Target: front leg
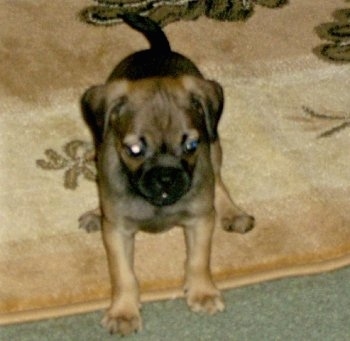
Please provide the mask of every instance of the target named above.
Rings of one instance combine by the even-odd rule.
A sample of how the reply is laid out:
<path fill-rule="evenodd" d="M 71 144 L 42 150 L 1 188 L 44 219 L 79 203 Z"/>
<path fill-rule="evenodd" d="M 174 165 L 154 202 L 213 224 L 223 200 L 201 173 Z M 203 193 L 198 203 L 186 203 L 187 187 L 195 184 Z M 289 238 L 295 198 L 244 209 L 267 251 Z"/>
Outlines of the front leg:
<path fill-rule="evenodd" d="M 191 310 L 195 312 L 203 312 L 211 314 L 224 310 L 224 304 L 220 292 L 215 286 L 213 282 L 210 270 L 210 261 L 212 237 L 215 221 L 214 212 L 206 216 L 195 219 L 185 226 L 185 235 L 187 250 L 187 256 L 185 276 L 185 291 L 187 299 L 187 303 Z"/>
<path fill-rule="evenodd" d="M 138 284 L 133 269 L 134 247 L 134 233 L 125 230 L 124 226 L 110 222 L 103 218 L 103 238 L 108 260 L 109 270 L 111 279 L 112 295 L 112 299 L 110 307 L 107 311 L 102 321 L 102 325 L 111 333 L 118 333 L 122 335 L 126 335 L 142 329 L 142 322 L 139 309 L 140 309 L 139 293 Z"/>

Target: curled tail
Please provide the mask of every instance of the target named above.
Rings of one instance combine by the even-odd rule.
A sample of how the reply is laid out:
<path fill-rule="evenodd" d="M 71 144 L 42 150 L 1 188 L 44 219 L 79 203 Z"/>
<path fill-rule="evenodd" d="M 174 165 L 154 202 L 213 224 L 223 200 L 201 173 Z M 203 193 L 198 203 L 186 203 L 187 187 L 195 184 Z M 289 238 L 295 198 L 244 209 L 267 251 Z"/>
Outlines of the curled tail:
<path fill-rule="evenodd" d="M 121 17 L 125 23 L 129 25 L 129 26 L 143 34 L 150 43 L 150 48 L 155 51 L 162 53 L 170 53 L 171 49 L 169 42 L 166 36 L 158 24 L 152 20 L 146 17 L 135 14 L 130 13 L 128 14 L 123 14 Z"/>

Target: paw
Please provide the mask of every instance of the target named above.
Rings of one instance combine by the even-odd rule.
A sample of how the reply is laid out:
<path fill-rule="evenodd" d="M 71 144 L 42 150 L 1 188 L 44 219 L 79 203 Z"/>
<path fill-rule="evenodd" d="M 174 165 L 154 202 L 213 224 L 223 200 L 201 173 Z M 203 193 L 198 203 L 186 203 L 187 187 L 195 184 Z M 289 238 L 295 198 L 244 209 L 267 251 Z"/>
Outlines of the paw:
<path fill-rule="evenodd" d="M 216 288 L 211 290 L 198 292 L 188 292 L 187 297 L 187 303 L 189 307 L 193 312 L 200 313 L 205 313 L 211 315 L 224 311 L 225 307 L 223 300 L 220 293 Z"/>
<path fill-rule="evenodd" d="M 104 317 L 101 322 L 102 326 L 108 330 L 110 334 L 119 333 L 122 337 L 140 331 L 142 328 L 142 320 L 140 315 L 138 311 L 136 312 L 130 312 L 121 310 L 113 313 L 113 309 L 109 309 L 106 313 Z"/>
<path fill-rule="evenodd" d="M 220 219 L 221 225 L 224 230 L 229 232 L 246 233 L 253 229 L 255 221 L 254 217 L 243 213 L 244 214 L 238 215 L 228 215 L 224 216 Z"/>
<path fill-rule="evenodd" d="M 79 217 L 79 228 L 83 229 L 88 233 L 97 231 L 101 230 L 101 215 L 100 215 L 98 210 L 90 210 L 92 211 L 88 211 Z"/>

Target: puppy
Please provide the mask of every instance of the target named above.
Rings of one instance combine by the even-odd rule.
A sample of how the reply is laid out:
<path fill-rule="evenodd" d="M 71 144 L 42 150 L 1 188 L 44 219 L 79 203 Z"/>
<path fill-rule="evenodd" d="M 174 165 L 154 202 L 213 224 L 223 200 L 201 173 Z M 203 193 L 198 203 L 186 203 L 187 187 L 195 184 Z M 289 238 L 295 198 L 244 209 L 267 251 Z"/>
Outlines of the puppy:
<path fill-rule="evenodd" d="M 85 92 L 81 100 L 83 116 L 92 131 L 96 145 L 100 209 L 89 212 L 81 217 L 80 225 L 88 230 L 98 229 L 101 224 L 104 244 L 107 253 L 112 291 L 111 304 L 102 322 L 109 332 L 124 335 L 140 330 L 142 326 L 139 291 L 133 268 L 134 236 L 138 231 L 163 232 L 175 226 L 183 226 L 187 250 L 187 259 L 185 267 L 185 292 L 188 305 L 193 311 L 213 314 L 224 309 L 222 297 L 213 282 L 210 270 L 211 242 L 215 221 L 226 230 L 244 233 L 253 228 L 254 218 L 245 213 L 233 203 L 222 181 L 220 173 L 222 155 L 218 133 L 218 125 L 223 109 L 223 90 L 217 82 L 204 79 L 197 67 L 187 58 L 171 50 L 167 38 L 161 29 L 152 20 L 133 14 L 122 17 L 127 24 L 143 34 L 150 43 L 150 49 L 137 52 L 127 57 L 118 64 L 105 84 L 92 87 Z"/>

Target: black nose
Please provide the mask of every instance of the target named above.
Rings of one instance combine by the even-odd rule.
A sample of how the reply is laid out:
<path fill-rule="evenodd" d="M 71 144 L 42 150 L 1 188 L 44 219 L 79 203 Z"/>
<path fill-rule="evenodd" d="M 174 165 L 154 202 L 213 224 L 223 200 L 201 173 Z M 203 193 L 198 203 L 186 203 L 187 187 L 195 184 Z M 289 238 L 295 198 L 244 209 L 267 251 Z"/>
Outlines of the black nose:
<path fill-rule="evenodd" d="M 167 167 L 155 166 L 146 171 L 143 175 L 139 185 L 140 192 L 146 197 L 148 201 L 157 206 L 171 205 L 180 199 L 188 190 L 191 182 L 189 174 L 180 166 L 176 167 Z"/>
<path fill-rule="evenodd" d="M 175 182 L 177 181 L 177 179 L 181 177 L 181 170 L 176 168 L 170 167 L 158 167 L 153 169 L 153 174 L 152 175 L 159 185 L 160 186 L 165 189 L 170 186 Z"/>

